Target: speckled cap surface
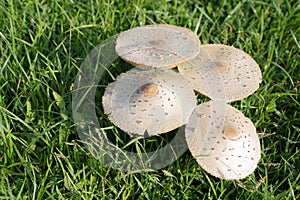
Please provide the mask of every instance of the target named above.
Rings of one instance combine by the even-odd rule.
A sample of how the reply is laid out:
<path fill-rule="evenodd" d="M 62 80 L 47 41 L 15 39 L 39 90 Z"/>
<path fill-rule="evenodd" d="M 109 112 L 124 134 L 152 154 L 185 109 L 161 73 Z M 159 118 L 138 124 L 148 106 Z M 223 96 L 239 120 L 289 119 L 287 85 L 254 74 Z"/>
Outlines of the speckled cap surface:
<path fill-rule="evenodd" d="M 157 25 L 150 25 L 138 27 L 120 33 L 116 41 L 116 51 L 119 56 L 126 61 L 137 67 L 144 68 L 153 68 L 174 67 L 196 57 L 200 49 L 200 42 L 197 36 L 190 30 L 185 28 L 164 24 L 159 24 Z"/>
<path fill-rule="evenodd" d="M 230 102 L 243 99 L 256 91 L 261 83 L 262 77 L 260 69 L 258 65 L 253 58 L 243 51 L 233 47 L 220 44 L 209 44 L 205 45 L 201 45 L 201 49 L 200 52 L 196 58 L 178 67 L 179 72 L 187 79 L 196 91 L 207 96 L 213 100 L 222 100 L 226 102 Z"/>
<path fill-rule="evenodd" d="M 202 168 L 214 176 L 228 180 L 242 179 L 251 174 L 256 168 L 260 158 L 261 152 L 259 139 L 255 127 L 249 118 L 245 117 L 240 111 L 229 105 L 223 102 L 219 102 L 209 101 L 198 106 L 193 113 L 189 122 L 185 127 L 187 144 L 193 156 Z"/>
<path fill-rule="evenodd" d="M 108 85 L 102 100 L 104 111 L 115 125 L 132 135 L 150 136 L 171 131 L 187 123 L 192 112 L 196 107 L 196 98 L 193 90 L 185 79 L 181 74 L 177 73 L 170 69 L 159 70 L 161 69 L 142 70 L 135 68 L 118 76 L 115 82 Z"/>

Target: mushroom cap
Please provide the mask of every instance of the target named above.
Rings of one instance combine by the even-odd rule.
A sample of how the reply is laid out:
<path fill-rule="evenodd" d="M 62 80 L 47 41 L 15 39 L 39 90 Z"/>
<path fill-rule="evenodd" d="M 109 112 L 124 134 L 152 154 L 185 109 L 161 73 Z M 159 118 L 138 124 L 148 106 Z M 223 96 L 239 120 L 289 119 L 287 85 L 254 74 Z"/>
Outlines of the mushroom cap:
<path fill-rule="evenodd" d="M 201 45 L 201 50 L 197 57 L 189 62 L 178 67 L 179 72 L 185 76 L 195 90 L 207 96 L 213 100 L 222 100 L 228 102 L 242 99 L 253 93 L 257 90 L 262 79 L 260 68 L 253 58 L 243 51 L 234 47 L 220 44 L 209 44 L 205 45 Z"/>
<path fill-rule="evenodd" d="M 200 49 L 200 42 L 197 36 L 193 32 L 188 29 L 180 27 L 164 24 L 157 25 L 150 25 L 138 27 L 120 33 L 116 41 L 116 53 L 122 58 L 136 67 L 145 68 L 150 68 L 154 67 L 158 68 L 163 67 L 174 67 L 196 57 Z"/>
<path fill-rule="evenodd" d="M 186 80 L 181 74 L 177 73 L 170 69 L 157 69 L 143 70 L 136 68 L 134 68 L 118 76 L 115 82 L 108 85 L 102 100 L 104 111 L 108 116 L 111 122 L 131 135 L 151 136 L 171 131 L 187 123 L 192 112 L 196 107 L 196 99 L 193 90 Z"/>
<path fill-rule="evenodd" d="M 203 169 L 214 176 L 224 179 L 231 180 L 244 178 L 252 173 L 256 168 L 259 161 L 261 152 L 259 139 L 255 127 L 249 118 L 245 117 L 240 111 L 223 102 L 210 101 L 199 105 L 192 114 L 189 123 L 185 126 L 187 144 L 192 154 Z"/>

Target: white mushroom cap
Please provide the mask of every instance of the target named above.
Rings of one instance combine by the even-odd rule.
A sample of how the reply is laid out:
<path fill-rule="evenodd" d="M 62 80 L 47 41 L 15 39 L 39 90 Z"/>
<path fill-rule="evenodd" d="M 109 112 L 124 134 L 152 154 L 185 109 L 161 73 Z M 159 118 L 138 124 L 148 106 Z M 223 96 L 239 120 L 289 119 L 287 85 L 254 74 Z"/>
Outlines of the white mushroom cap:
<path fill-rule="evenodd" d="M 222 100 L 229 102 L 242 99 L 248 96 L 257 90 L 262 79 L 261 71 L 257 63 L 248 54 L 241 50 L 233 47 L 220 44 L 208 44 L 206 45 L 201 45 L 201 50 L 197 57 L 188 63 L 178 67 L 179 72 L 187 78 L 195 90 L 207 96 L 213 100 Z"/>
<path fill-rule="evenodd" d="M 135 28 L 122 32 L 118 37 L 116 41 L 116 51 L 119 56 L 128 62 L 137 67 L 145 68 L 154 67 L 158 68 L 161 67 L 174 67 L 196 57 L 199 52 L 200 48 L 200 42 L 197 36 L 193 32 L 188 29 L 180 27 L 169 25 L 163 24 L 158 25 L 151 25 L 143 26 Z"/>
<path fill-rule="evenodd" d="M 116 81 L 108 85 L 102 100 L 104 111 L 115 125 L 132 135 L 150 136 L 171 131 L 187 123 L 192 112 L 196 106 L 196 99 L 193 90 L 181 74 L 175 72 L 170 69 L 161 70 L 157 69 L 145 70 L 135 68 L 118 76 Z"/>
<path fill-rule="evenodd" d="M 259 161 L 261 152 L 260 148 L 260 144 L 255 127 L 249 118 L 245 117 L 240 111 L 223 102 L 217 102 L 211 101 L 199 105 L 192 114 L 191 118 L 185 129 L 187 142 L 190 151 L 201 167 L 209 173 L 220 178 L 230 180 L 244 178 L 252 173 L 256 168 Z"/>

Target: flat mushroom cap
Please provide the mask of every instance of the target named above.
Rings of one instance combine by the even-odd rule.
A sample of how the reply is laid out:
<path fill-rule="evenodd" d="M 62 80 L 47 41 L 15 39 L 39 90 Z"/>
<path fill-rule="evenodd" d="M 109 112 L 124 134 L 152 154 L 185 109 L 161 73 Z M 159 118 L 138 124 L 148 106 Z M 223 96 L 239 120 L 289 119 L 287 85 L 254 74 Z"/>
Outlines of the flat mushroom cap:
<path fill-rule="evenodd" d="M 199 105 L 194 111 L 189 122 L 186 126 L 186 140 L 191 153 L 196 159 L 200 166 L 209 173 L 219 178 L 230 180 L 241 179 L 251 174 L 256 168 L 259 161 L 261 152 L 260 148 L 260 144 L 255 127 L 249 118 L 245 117 L 240 111 L 223 102 L 217 102 L 211 101 Z"/>
<path fill-rule="evenodd" d="M 132 135 L 150 136 L 171 131 L 187 123 L 192 112 L 196 107 L 196 99 L 193 90 L 181 74 L 177 73 L 170 69 L 159 70 L 161 69 L 142 70 L 135 68 L 118 76 L 115 82 L 108 85 L 102 100 L 104 111 L 108 116 L 111 122 L 123 130 Z"/>
<path fill-rule="evenodd" d="M 213 100 L 222 100 L 228 102 L 230 102 L 243 99 L 253 93 L 257 90 L 262 79 L 260 68 L 253 58 L 243 51 L 233 47 L 220 44 L 207 44 L 201 46 L 200 52 L 196 58 L 178 67 L 179 72 L 185 76 L 191 84 L 195 90 L 207 96 Z"/>
<path fill-rule="evenodd" d="M 138 27 L 120 33 L 116 41 L 116 53 L 122 58 L 136 67 L 145 68 L 150 68 L 154 67 L 158 68 L 163 67 L 174 67 L 196 57 L 200 49 L 200 42 L 197 36 L 193 32 L 188 29 L 180 27 L 164 24 L 157 25 L 150 25 Z"/>

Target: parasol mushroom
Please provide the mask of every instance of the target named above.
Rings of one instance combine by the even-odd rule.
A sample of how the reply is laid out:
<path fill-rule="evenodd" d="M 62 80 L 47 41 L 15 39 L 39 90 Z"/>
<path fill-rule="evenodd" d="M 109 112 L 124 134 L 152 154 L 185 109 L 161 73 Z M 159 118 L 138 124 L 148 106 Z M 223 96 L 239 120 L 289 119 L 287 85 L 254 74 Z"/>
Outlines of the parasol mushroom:
<path fill-rule="evenodd" d="M 257 90 L 262 79 L 261 71 L 257 63 L 248 54 L 241 50 L 233 47 L 220 44 L 209 44 L 205 45 L 201 45 L 201 50 L 197 57 L 189 62 L 178 67 L 179 72 L 185 76 L 191 84 L 195 90 L 207 96 L 213 100 L 219 100 L 229 102 L 242 99 L 248 96 Z"/>
<path fill-rule="evenodd" d="M 150 68 L 154 67 L 158 68 L 163 67 L 174 67 L 196 57 L 200 49 L 200 42 L 197 36 L 191 31 L 185 28 L 164 24 L 160 24 L 158 25 L 150 25 L 138 27 L 120 33 L 116 41 L 116 45 L 115 49 L 118 55 L 126 61 L 137 67 L 144 68 Z"/>
<path fill-rule="evenodd" d="M 251 174 L 256 169 L 261 153 L 259 139 L 255 127 L 249 118 L 245 117 L 240 111 L 223 102 L 210 101 L 199 105 L 192 114 L 189 122 L 186 126 L 186 139 L 190 151 L 202 168 L 211 174 L 217 177 L 228 180 L 242 179 Z"/>
<path fill-rule="evenodd" d="M 150 136 L 171 131 L 187 123 L 192 112 L 196 106 L 196 98 L 192 89 L 184 77 L 180 74 L 175 72 L 170 69 L 157 69 L 143 70 L 136 68 L 134 68 L 118 76 L 115 82 L 108 85 L 102 100 L 104 111 L 115 125 L 132 135 Z"/>

